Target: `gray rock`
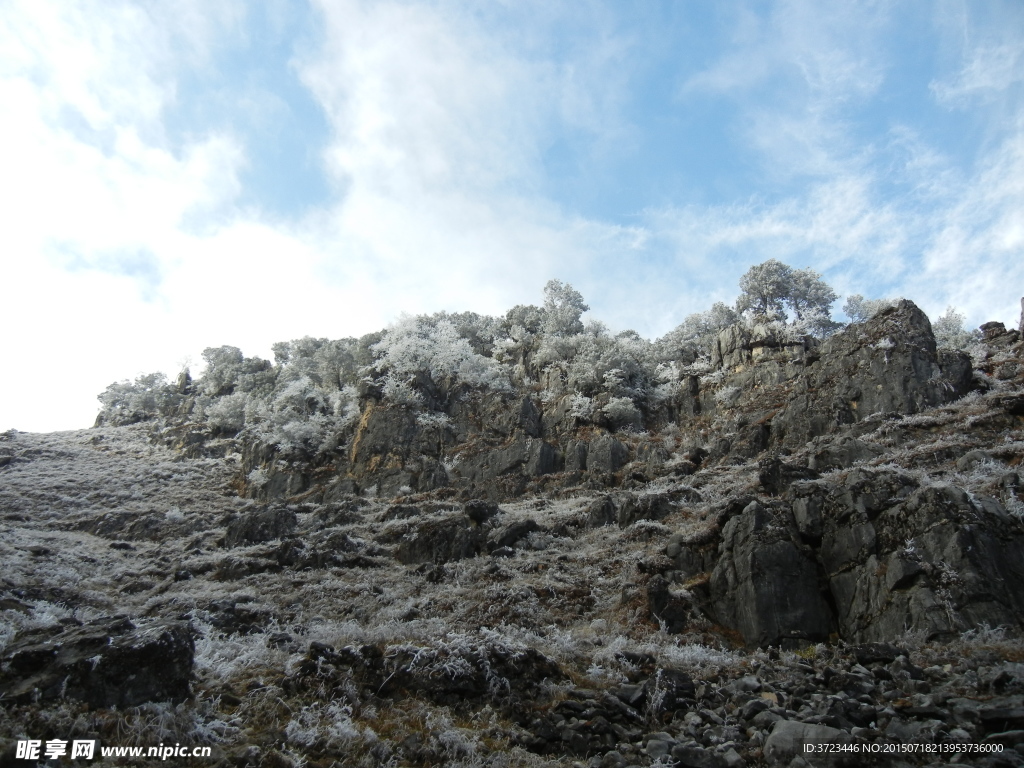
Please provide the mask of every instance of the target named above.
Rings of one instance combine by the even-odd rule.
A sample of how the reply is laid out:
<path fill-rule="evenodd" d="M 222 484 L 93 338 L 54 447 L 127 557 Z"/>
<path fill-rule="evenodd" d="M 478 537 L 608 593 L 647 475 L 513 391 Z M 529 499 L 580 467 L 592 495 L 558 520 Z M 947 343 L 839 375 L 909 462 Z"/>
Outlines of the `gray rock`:
<path fill-rule="evenodd" d="M 587 466 L 588 444 L 586 441 L 578 440 L 569 440 L 566 444 L 564 452 L 564 470 L 567 472 L 580 472 L 585 471 Z"/>
<path fill-rule="evenodd" d="M 630 493 L 617 497 L 618 505 L 616 517 L 619 527 L 624 528 L 640 520 L 659 520 L 667 516 L 674 510 L 674 506 L 667 494 L 634 495 Z"/>
<path fill-rule="evenodd" d="M 464 514 L 475 523 L 482 525 L 501 512 L 500 507 L 496 504 L 487 500 L 479 499 L 474 499 L 466 502 L 463 506 Z"/>
<path fill-rule="evenodd" d="M 819 472 L 848 468 L 858 463 L 870 460 L 883 454 L 885 449 L 881 446 L 861 440 L 849 435 L 843 435 L 836 438 L 817 438 L 808 459 L 808 467 Z"/>
<path fill-rule="evenodd" d="M 759 465 L 759 482 L 766 493 L 773 495 L 781 495 L 794 481 L 817 479 L 818 473 L 814 470 L 809 468 L 787 463 L 776 457 L 770 457 L 760 460 Z"/>
<path fill-rule="evenodd" d="M 691 703 L 695 696 L 696 688 L 692 677 L 684 670 L 669 668 L 660 668 L 644 683 L 644 695 L 650 709 L 656 713 L 674 711 L 687 703 Z"/>
<path fill-rule="evenodd" d="M 796 393 L 772 420 L 772 443 L 797 448 L 812 438 L 835 432 L 873 413 L 915 414 L 926 408 L 955 400 L 968 391 L 970 383 L 963 373 L 970 364 L 963 353 L 938 354 L 928 317 L 914 303 L 904 300 L 896 306 L 881 311 L 865 323 L 853 326 L 829 339 L 821 345 L 816 362 L 799 375 L 801 383 Z"/>
<path fill-rule="evenodd" d="M 993 457 L 989 452 L 981 450 L 971 450 L 959 458 L 956 462 L 956 468 L 960 471 L 966 471 L 974 467 L 980 463 L 994 461 Z"/>
<path fill-rule="evenodd" d="M 830 526 L 824 535 L 819 555 L 827 574 L 831 575 L 846 569 L 851 563 L 864 561 L 876 551 L 877 537 L 873 524 L 865 521 L 845 526 Z"/>
<path fill-rule="evenodd" d="M 294 511 L 280 507 L 270 507 L 242 514 L 228 523 L 225 538 L 225 546 L 232 547 L 265 542 L 277 539 L 292 533 L 297 526 L 297 517 Z"/>
<path fill-rule="evenodd" d="M 607 495 L 602 495 L 589 504 L 584 512 L 585 518 L 585 523 L 588 528 L 595 528 L 611 524 L 616 521 L 616 505 L 611 496 Z"/>
<path fill-rule="evenodd" d="M 526 519 L 511 523 L 503 527 L 491 534 L 489 538 L 489 544 L 493 549 L 514 547 L 515 544 L 530 533 L 541 529 L 534 519 Z"/>
<path fill-rule="evenodd" d="M 774 726 L 764 745 L 764 755 L 771 764 L 781 764 L 797 757 L 804 757 L 804 744 L 844 744 L 852 742 L 852 737 L 841 730 L 824 725 L 806 723 L 789 720 L 779 720 Z"/>
<path fill-rule="evenodd" d="M 476 556 L 484 552 L 486 545 L 486 532 L 463 515 L 459 514 L 444 518 L 426 521 L 414 526 L 399 542 L 396 551 L 396 557 L 402 564 L 433 563 L 442 563 Z"/>
<path fill-rule="evenodd" d="M 824 508 L 829 488 L 829 484 L 810 481 L 793 483 L 790 487 L 790 493 L 793 497 L 792 506 L 795 523 L 800 534 L 805 540 L 812 542 L 820 542 L 823 532 L 823 521 L 822 512 Z"/>
<path fill-rule="evenodd" d="M 719 622 L 740 632 L 747 643 L 753 645 L 777 645 L 796 641 L 813 642 L 828 638 L 831 617 L 819 589 L 817 565 L 789 539 L 788 524 L 753 501 L 739 516 L 729 520 L 722 532 L 721 556 L 711 576 L 710 586 L 713 610 Z"/>
<path fill-rule="evenodd" d="M 723 768 L 733 764 L 727 762 L 726 758 L 716 753 L 712 750 L 690 745 L 679 744 L 672 748 L 671 755 L 678 768 Z"/>
<path fill-rule="evenodd" d="M 648 757 L 652 760 L 663 760 L 669 756 L 673 747 L 677 742 L 669 734 L 660 733 L 651 736 L 647 743 L 646 750 Z"/>
<path fill-rule="evenodd" d="M 663 626 L 665 632 L 675 634 L 683 632 L 689 624 L 693 607 L 689 598 L 670 590 L 667 580 L 661 574 L 656 574 L 649 583 L 647 590 L 648 609 L 650 616 Z"/>
<path fill-rule="evenodd" d="M 25 703 L 35 700 L 49 702 L 65 697 L 85 702 L 96 708 L 130 707 L 153 701 L 181 702 L 188 697 L 194 657 L 194 643 L 189 625 L 181 622 L 160 622 L 139 628 L 126 618 L 97 620 L 46 638 L 45 632 L 28 634 L 7 648 L 3 657 L 3 671 L 0 675 L 0 698 Z"/>
<path fill-rule="evenodd" d="M 599 437 L 590 442 L 587 453 L 587 470 L 592 472 L 596 471 L 600 472 L 615 473 L 628 462 L 629 450 L 622 442 L 607 434 Z"/>

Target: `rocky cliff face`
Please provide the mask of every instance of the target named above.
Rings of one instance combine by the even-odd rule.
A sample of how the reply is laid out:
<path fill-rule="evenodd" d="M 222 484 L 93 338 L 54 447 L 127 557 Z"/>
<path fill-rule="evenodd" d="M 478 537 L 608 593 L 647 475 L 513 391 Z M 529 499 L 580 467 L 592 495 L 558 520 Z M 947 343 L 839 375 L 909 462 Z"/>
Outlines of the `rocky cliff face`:
<path fill-rule="evenodd" d="M 208 744 L 225 765 L 638 765 L 725 766 L 790 764 L 808 739 L 848 745 L 937 744 L 947 751 L 903 754 L 907 764 L 944 764 L 961 743 L 1003 745 L 1000 757 L 961 754 L 973 764 L 1017 764 L 1024 698 L 1020 629 L 1024 616 L 1024 495 L 1024 358 L 1019 333 L 988 323 L 974 355 L 937 350 L 928 320 L 911 302 L 903 302 L 824 341 L 789 336 L 773 325 L 734 326 L 720 332 L 708 367 L 665 365 L 662 395 L 626 403 L 606 391 L 580 397 L 557 362 L 500 388 L 424 378 L 417 400 L 401 402 L 372 381 L 355 386 L 343 437 L 319 452 L 288 451 L 231 426 L 227 384 L 212 406 L 184 379 L 153 410 L 78 433 L 0 435 L 1 558 L 0 734 Z M 270 367 L 250 364 L 246 386 L 260 386 Z"/>
<path fill-rule="evenodd" d="M 543 398 L 526 387 L 506 392 L 475 392 L 468 388 L 447 396 L 447 410 L 434 412 L 431 419 L 418 418 L 415 408 L 387 401 L 377 392 L 369 392 L 360 403 L 361 414 L 348 448 L 321 465 L 282 461 L 260 444 L 246 445 L 243 469 L 262 469 L 269 480 L 246 491 L 256 498 L 267 499 L 306 494 L 311 500 L 339 490 L 358 493 L 370 488 L 385 496 L 450 489 L 462 498 L 487 497 L 499 501 L 556 489 L 614 487 L 633 479 L 649 480 L 688 468 L 672 450 L 680 446 L 649 436 L 672 424 L 693 456 L 703 451 L 715 462 L 797 450 L 814 438 L 841 433 L 873 414 L 909 415 L 959 399 L 974 387 L 971 362 L 964 352 L 937 351 L 927 316 L 907 300 L 862 324 L 853 326 L 822 343 L 809 337 L 793 340 L 767 325 L 733 326 L 721 332 L 712 354 L 714 370 L 702 376 L 684 372 L 678 376 L 672 397 L 643 417 L 647 433 L 612 433 L 573 413 L 574 393 L 547 389 Z"/>

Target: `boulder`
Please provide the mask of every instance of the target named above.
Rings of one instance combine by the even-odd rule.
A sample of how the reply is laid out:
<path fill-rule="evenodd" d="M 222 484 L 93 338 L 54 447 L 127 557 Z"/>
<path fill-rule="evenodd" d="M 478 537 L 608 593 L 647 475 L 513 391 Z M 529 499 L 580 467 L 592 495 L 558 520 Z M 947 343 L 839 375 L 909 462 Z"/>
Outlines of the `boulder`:
<path fill-rule="evenodd" d="M 822 597 L 816 562 L 791 540 L 791 518 L 781 512 L 772 512 L 753 501 L 737 516 L 728 521 L 722 531 L 721 556 L 711 575 L 710 586 L 713 610 L 719 623 L 738 630 L 749 645 L 803 644 L 827 639 L 830 628 L 830 613 Z"/>
<path fill-rule="evenodd" d="M 667 494 L 663 493 L 642 495 L 627 493 L 620 496 L 617 500 L 616 520 L 620 528 L 624 528 L 640 520 L 659 520 L 669 515 L 675 508 Z"/>
<path fill-rule="evenodd" d="M 615 473 L 628 462 L 629 451 L 626 445 L 610 435 L 605 434 L 591 441 L 587 451 L 587 471 L 595 472 Z"/>
<path fill-rule="evenodd" d="M 810 468 L 784 462 L 779 457 L 772 457 L 759 460 L 759 483 L 768 494 L 777 495 L 783 493 L 794 481 L 818 478 L 818 472 Z"/>
<path fill-rule="evenodd" d="M 265 542 L 275 540 L 292 533 L 297 526 L 297 517 L 294 511 L 281 507 L 271 507 L 256 510 L 239 515 L 228 523 L 224 542 L 226 547 L 233 547 Z"/>
<path fill-rule="evenodd" d="M 834 492 L 823 513 L 825 524 L 819 558 L 828 579 L 840 634 L 850 642 L 885 642 L 908 631 L 920 633 L 930 639 L 951 637 L 975 625 L 1018 625 L 1024 606 L 1024 567 L 1019 556 L 1024 540 L 1019 524 L 1001 514 L 982 514 L 986 503 L 1001 512 L 1001 505 L 995 500 L 972 499 L 954 486 L 926 486 L 907 495 L 893 490 L 893 475 L 879 471 L 870 482 L 871 472 L 849 478 L 844 491 Z"/>
<path fill-rule="evenodd" d="M 126 708 L 153 701 L 181 702 L 188 697 L 194 657 L 194 644 L 189 624 L 181 622 L 160 622 L 139 626 L 124 617 L 97 620 L 50 636 L 46 629 L 27 634 L 7 648 L 3 656 L 3 671 L 0 675 L 0 699 L 13 702 L 54 701 L 65 697 L 82 701 L 96 708 Z"/>
<path fill-rule="evenodd" d="M 486 532 L 479 526 L 472 523 L 465 515 L 459 514 L 437 519 L 428 520 L 413 526 L 398 543 L 395 556 L 402 564 L 433 563 L 442 563 L 476 556 L 484 552 L 486 545 Z"/>
<path fill-rule="evenodd" d="M 805 757 L 804 745 L 851 744 L 853 740 L 850 734 L 826 725 L 806 723 L 789 720 L 778 720 L 764 744 L 763 754 L 770 764 L 784 764 L 796 757 Z"/>
<path fill-rule="evenodd" d="M 464 514 L 475 523 L 482 525 L 492 518 L 499 514 L 501 510 L 497 504 L 483 499 L 471 499 L 463 505 Z"/>
<path fill-rule="evenodd" d="M 883 413 L 915 414 L 926 408 L 950 402 L 966 394 L 970 387 L 970 361 L 963 352 L 947 352 L 939 355 L 928 317 L 910 301 L 902 300 L 895 306 L 882 310 L 865 323 L 854 325 L 821 344 L 817 360 L 799 375 L 794 394 L 772 420 L 772 442 L 796 449 L 815 437 L 835 432 L 872 414 Z"/>
<path fill-rule="evenodd" d="M 490 537 L 489 545 L 492 550 L 508 547 L 511 548 L 518 542 L 532 532 L 541 530 L 540 526 L 532 519 L 526 519 L 511 523 L 493 532 Z"/>

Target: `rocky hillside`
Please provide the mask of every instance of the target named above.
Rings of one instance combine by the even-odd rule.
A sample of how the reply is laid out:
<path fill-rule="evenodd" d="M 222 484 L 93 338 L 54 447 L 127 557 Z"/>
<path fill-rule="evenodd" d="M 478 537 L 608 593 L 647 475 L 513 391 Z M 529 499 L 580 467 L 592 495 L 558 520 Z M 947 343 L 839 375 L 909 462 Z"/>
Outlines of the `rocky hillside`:
<path fill-rule="evenodd" d="M 469 316 L 421 319 L 362 340 L 301 340 L 277 347 L 275 365 L 226 349 L 210 350 L 205 376 L 169 383 L 155 377 L 110 387 L 96 428 L 74 433 L 0 435 L 0 646 L 0 735 L 9 738 L 3 762 L 14 764 L 14 739 L 95 738 L 105 745 L 209 744 L 218 765 L 713 766 L 819 764 L 801 748 L 806 740 L 846 745 L 849 764 L 1018 765 L 1024 746 L 1024 497 L 1019 484 L 1024 447 L 1024 349 L 1019 332 L 988 323 L 970 353 L 938 348 L 927 316 L 904 300 L 822 340 L 765 320 L 730 324 L 713 333 L 706 355 L 678 336 L 654 343 L 574 325 L 579 313 L 516 307 L 504 323 Z M 932 745 L 928 751 L 884 753 L 907 744 Z"/>

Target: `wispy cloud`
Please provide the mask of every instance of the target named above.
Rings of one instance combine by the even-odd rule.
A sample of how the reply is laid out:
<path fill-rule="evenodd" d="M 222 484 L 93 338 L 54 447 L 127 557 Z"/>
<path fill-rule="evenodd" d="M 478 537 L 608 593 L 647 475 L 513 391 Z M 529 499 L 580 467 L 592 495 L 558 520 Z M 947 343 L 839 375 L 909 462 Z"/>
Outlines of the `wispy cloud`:
<path fill-rule="evenodd" d="M 962 69 L 949 80 L 933 80 L 930 86 L 937 100 L 944 105 L 967 109 L 972 102 L 1002 98 L 1011 86 L 1024 82 L 1024 51 L 1018 38 L 1010 42 L 978 45 L 969 51 Z"/>

